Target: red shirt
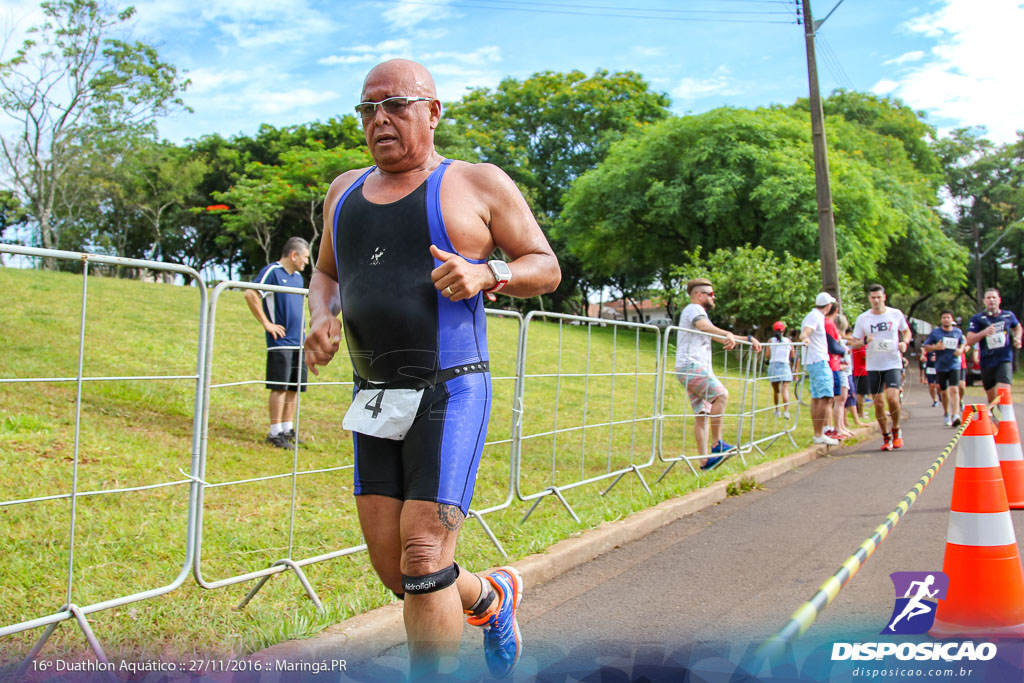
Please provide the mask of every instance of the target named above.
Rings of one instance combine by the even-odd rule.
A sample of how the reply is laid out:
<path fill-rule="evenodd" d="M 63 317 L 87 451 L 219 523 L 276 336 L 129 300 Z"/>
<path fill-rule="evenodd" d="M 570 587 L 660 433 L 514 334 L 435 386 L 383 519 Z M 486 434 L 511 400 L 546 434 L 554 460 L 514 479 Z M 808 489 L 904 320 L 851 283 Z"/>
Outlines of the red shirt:
<path fill-rule="evenodd" d="M 866 346 L 862 346 L 852 351 L 853 376 L 867 376 L 866 363 Z"/>
<path fill-rule="evenodd" d="M 826 319 L 824 325 L 826 334 L 838 341 L 840 338 L 837 327 L 833 321 L 827 318 Z M 829 367 L 833 372 L 841 370 L 841 355 L 833 354 L 829 353 Z"/>

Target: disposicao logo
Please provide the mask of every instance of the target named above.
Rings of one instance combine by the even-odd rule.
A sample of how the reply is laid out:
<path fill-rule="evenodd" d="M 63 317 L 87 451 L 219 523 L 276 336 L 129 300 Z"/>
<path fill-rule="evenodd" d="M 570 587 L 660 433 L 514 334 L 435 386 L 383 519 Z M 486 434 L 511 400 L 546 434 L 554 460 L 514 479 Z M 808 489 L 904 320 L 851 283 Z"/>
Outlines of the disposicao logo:
<path fill-rule="evenodd" d="M 927 633 L 934 623 L 938 599 L 944 599 L 949 585 L 948 576 L 942 572 L 893 572 L 890 576 L 895 588 L 896 598 L 892 614 L 886 626 L 880 633 L 884 635 L 900 634 L 907 635 Z"/>
<path fill-rule="evenodd" d="M 895 572 L 890 574 L 896 595 L 893 611 L 881 635 L 916 635 L 928 633 L 934 623 L 938 600 L 945 598 L 949 585 L 949 578 L 944 572 Z M 988 661 L 997 655 L 997 646 L 992 643 L 983 643 L 946 641 L 941 643 L 929 642 L 905 642 L 834 643 L 831 655 L 831 660 L 880 660 L 892 656 L 902 661 L 912 660 L 923 661 Z"/>

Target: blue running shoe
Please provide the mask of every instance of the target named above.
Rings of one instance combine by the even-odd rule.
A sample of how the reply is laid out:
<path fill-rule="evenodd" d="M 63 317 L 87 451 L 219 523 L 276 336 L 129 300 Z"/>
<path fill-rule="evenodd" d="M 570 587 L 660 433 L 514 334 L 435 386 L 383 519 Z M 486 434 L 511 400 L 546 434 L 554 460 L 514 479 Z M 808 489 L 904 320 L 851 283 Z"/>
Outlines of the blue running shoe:
<path fill-rule="evenodd" d="M 509 676 L 517 666 L 522 650 L 520 631 L 516 619 L 516 612 L 522 597 L 522 580 L 516 568 L 506 566 L 497 569 L 485 577 L 492 585 L 498 595 L 499 607 L 484 627 L 484 652 L 489 671 L 495 678 L 503 678 Z"/>
<path fill-rule="evenodd" d="M 720 439 L 711 449 L 711 453 L 724 453 L 733 449 L 735 447 L 729 444 Z"/>
<path fill-rule="evenodd" d="M 713 456 L 708 458 L 704 465 L 699 468 L 702 470 L 710 470 L 720 462 L 723 460 L 724 456 L 718 455 L 720 456 Z"/>

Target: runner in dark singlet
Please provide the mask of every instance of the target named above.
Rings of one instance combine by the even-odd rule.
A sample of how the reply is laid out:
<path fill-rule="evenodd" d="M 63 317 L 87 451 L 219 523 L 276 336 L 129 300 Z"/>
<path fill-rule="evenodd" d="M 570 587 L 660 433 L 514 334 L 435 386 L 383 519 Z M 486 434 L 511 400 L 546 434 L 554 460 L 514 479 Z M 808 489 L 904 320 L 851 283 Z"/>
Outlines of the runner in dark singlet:
<path fill-rule="evenodd" d="M 403 598 L 412 678 L 437 676 L 459 649 L 464 610 L 470 623 L 484 627 L 484 652 L 491 674 L 501 678 L 513 672 L 522 650 L 515 612 L 522 596 L 522 581 L 514 567 L 502 567 L 483 577 L 463 571 L 453 562 L 458 532 L 470 504 L 478 459 L 485 438 L 490 390 L 483 298 L 500 289 L 511 296 L 530 297 L 555 290 L 561 278 L 557 261 L 524 198 L 509 177 L 494 165 L 443 160 L 434 150 L 432 134 L 442 115 L 432 79 L 423 66 L 406 60 L 392 60 L 374 67 L 364 81 L 359 112 L 375 167 L 345 173 L 333 182 L 324 203 L 325 230 L 309 292 L 310 324 L 305 356 L 310 369 L 329 363 L 340 347 L 342 318 L 359 394 L 344 416 L 356 435 L 356 506 L 372 564 L 384 584 Z M 498 247 L 510 261 L 486 261 Z"/>

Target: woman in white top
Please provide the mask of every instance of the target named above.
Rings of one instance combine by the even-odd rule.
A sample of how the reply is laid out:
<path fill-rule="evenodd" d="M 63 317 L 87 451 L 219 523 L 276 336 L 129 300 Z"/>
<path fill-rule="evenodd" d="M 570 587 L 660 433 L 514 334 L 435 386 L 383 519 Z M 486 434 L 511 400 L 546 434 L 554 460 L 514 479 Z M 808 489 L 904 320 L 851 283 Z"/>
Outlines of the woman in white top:
<path fill-rule="evenodd" d="M 780 414 L 780 397 L 782 402 L 783 415 L 786 420 L 791 419 L 788 409 L 789 401 L 789 386 L 793 379 L 791 361 L 793 353 L 792 342 L 783 334 L 786 328 L 785 322 L 778 321 L 773 324 L 773 335 L 768 343 L 770 350 L 768 375 L 773 389 L 773 397 L 775 408 L 774 413 L 777 418 Z"/>

